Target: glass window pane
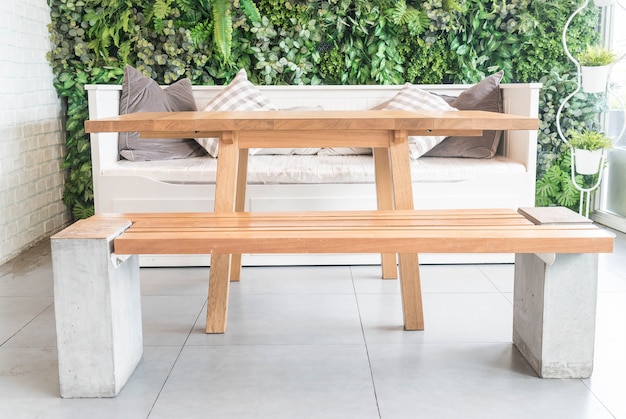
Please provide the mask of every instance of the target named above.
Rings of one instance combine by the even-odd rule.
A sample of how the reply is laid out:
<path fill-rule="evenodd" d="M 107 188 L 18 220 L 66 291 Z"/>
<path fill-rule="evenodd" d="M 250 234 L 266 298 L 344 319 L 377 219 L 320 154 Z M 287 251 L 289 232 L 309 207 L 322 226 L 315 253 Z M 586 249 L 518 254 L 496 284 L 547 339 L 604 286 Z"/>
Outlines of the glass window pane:
<path fill-rule="evenodd" d="M 624 108 L 626 101 L 626 32 L 623 27 L 626 17 L 626 0 L 620 0 L 605 9 L 606 19 L 605 35 L 609 45 L 622 60 L 614 64 L 611 74 L 611 89 L 613 94 L 609 94 L 608 101 L 611 110 L 606 115 L 606 127 L 608 134 L 615 138 L 623 132 L 625 122 Z M 618 230 L 626 231 L 626 134 L 622 134 L 615 144 L 625 149 L 615 148 L 608 153 L 608 166 L 603 184 L 598 215 L 593 218 Z"/>

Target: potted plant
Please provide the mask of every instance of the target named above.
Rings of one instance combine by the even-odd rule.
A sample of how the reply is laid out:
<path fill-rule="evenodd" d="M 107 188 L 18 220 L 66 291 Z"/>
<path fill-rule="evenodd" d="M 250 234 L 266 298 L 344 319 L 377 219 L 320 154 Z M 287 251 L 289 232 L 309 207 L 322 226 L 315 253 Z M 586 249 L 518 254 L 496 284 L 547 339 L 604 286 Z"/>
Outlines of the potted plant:
<path fill-rule="evenodd" d="M 573 150 L 573 162 L 575 170 L 578 174 L 589 175 L 596 174 L 600 169 L 602 159 L 604 150 L 612 148 L 612 143 L 609 137 L 601 132 L 584 130 L 586 131 L 580 132 L 572 131 L 568 134 L 570 138 L 569 143 Z"/>
<path fill-rule="evenodd" d="M 583 91 L 587 93 L 597 93 L 605 91 L 609 72 L 609 66 L 617 60 L 617 56 L 610 50 L 598 45 L 590 45 L 577 56 L 578 60 L 581 66 L 582 84 Z"/>

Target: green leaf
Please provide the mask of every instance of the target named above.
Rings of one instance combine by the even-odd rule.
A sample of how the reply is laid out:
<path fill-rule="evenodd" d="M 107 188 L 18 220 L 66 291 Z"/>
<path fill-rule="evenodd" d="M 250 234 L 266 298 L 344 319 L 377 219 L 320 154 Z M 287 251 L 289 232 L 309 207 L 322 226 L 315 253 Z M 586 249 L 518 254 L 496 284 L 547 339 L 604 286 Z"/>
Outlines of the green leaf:
<path fill-rule="evenodd" d="M 227 0 L 213 0 L 214 37 L 214 40 L 223 58 L 223 62 L 227 62 L 229 59 L 231 54 L 232 34 L 232 23 L 230 6 L 230 2 Z"/>
<path fill-rule="evenodd" d="M 153 12 L 155 17 L 162 20 L 166 18 L 169 14 L 170 10 L 170 8 L 169 4 L 171 0 L 156 0 L 153 7 Z"/>
<path fill-rule="evenodd" d="M 72 207 L 72 212 L 74 219 L 78 220 L 81 219 L 85 219 L 90 217 L 94 215 L 94 211 L 93 206 L 85 206 L 84 204 L 77 202 Z"/>
<path fill-rule="evenodd" d="M 466 44 L 465 45 L 461 45 L 456 49 L 456 53 L 461 56 L 467 55 L 470 49 L 470 46 Z"/>
<path fill-rule="evenodd" d="M 252 0 L 240 0 L 240 5 L 244 12 L 246 16 L 251 22 L 256 23 L 261 21 L 261 17 L 258 9 L 255 4 Z"/>

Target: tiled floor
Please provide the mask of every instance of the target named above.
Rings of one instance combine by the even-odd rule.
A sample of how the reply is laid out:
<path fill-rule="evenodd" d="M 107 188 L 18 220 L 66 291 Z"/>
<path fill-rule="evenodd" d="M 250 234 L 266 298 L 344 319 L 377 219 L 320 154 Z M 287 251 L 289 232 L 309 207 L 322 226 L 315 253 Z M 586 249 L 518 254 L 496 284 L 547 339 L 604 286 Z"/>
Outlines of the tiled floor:
<path fill-rule="evenodd" d="M 386 418 L 547 418 L 626 418 L 626 237 L 620 234 L 614 255 L 602 255 L 598 305 L 595 372 L 590 380 L 539 380 L 511 342 L 512 304 L 512 265 L 422 266 L 426 327 L 424 332 L 403 332 L 398 282 L 379 280 L 379 267 L 274 267 L 244 268 L 242 282 L 231 286 L 229 329 L 225 335 L 203 334 L 208 270 L 203 268 L 142 269 L 142 282 L 145 347 L 141 364 L 117 398 L 66 400 L 59 398 L 50 253 L 45 242 L 0 268 L 0 418 L 151 418 Z"/>

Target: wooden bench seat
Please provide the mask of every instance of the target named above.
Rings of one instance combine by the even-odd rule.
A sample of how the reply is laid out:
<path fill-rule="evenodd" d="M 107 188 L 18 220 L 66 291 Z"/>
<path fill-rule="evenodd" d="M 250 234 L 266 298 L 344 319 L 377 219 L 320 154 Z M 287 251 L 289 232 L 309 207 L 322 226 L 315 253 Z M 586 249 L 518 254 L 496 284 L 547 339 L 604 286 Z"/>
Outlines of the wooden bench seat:
<path fill-rule="evenodd" d="M 75 375 L 64 372 L 65 358 L 70 358 L 71 370 L 80 370 L 87 347 L 107 358 L 111 350 L 119 356 L 120 346 L 134 353 L 123 358 L 124 369 L 135 362 L 141 342 L 141 322 L 138 254 L 195 254 L 376 253 L 395 253 L 407 256 L 423 253 L 515 253 L 514 331 L 513 342 L 541 377 L 584 377 L 590 375 L 592 366 L 598 253 L 612 252 L 614 236 L 574 213 L 563 209 L 545 209 L 540 212 L 558 216 L 545 223 L 532 216 L 533 210 L 477 209 L 472 210 L 421 210 L 266 213 L 178 213 L 100 214 L 74 224 L 52 238 L 60 374 L 65 385 L 77 387 L 61 391 L 86 397 L 85 383 L 74 384 Z M 401 262 L 400 276 L 405 330 L 424 329 L 419 272 L 416 256 L 413 264 Z M 229 284 L 228 275 L 215 275 L 211 267 L 207 316 L 207 332 L 220 333 L 225 332 Z M 112 326 L 110 341 L 101 342 L 102 337 L 92 330 L 94 324 Z M 112 365 L 115 386 L 127 378 L 116 376 L 119 365 Z M 85 362 L 84 373 L 94 367 Z M 133 343 L 125 342 L 131 336 Z"/>
<path fill-rule="evenodd" d="M 132 226 L 114 241 L 115 252 L 119 254 L 304 253 L 530 253 L 592 253 L 611 252 L 613 239 L 610 234 L 589 223 L 575 224 L 536 225 L 515 211 L 503 209 L 478 210 L 352 211 L 309 213 L 245 213 L 225 214 L 203 213 L 146 214 L 97 214 L 96 219 L 122 218 L 132 222 Z"/>

